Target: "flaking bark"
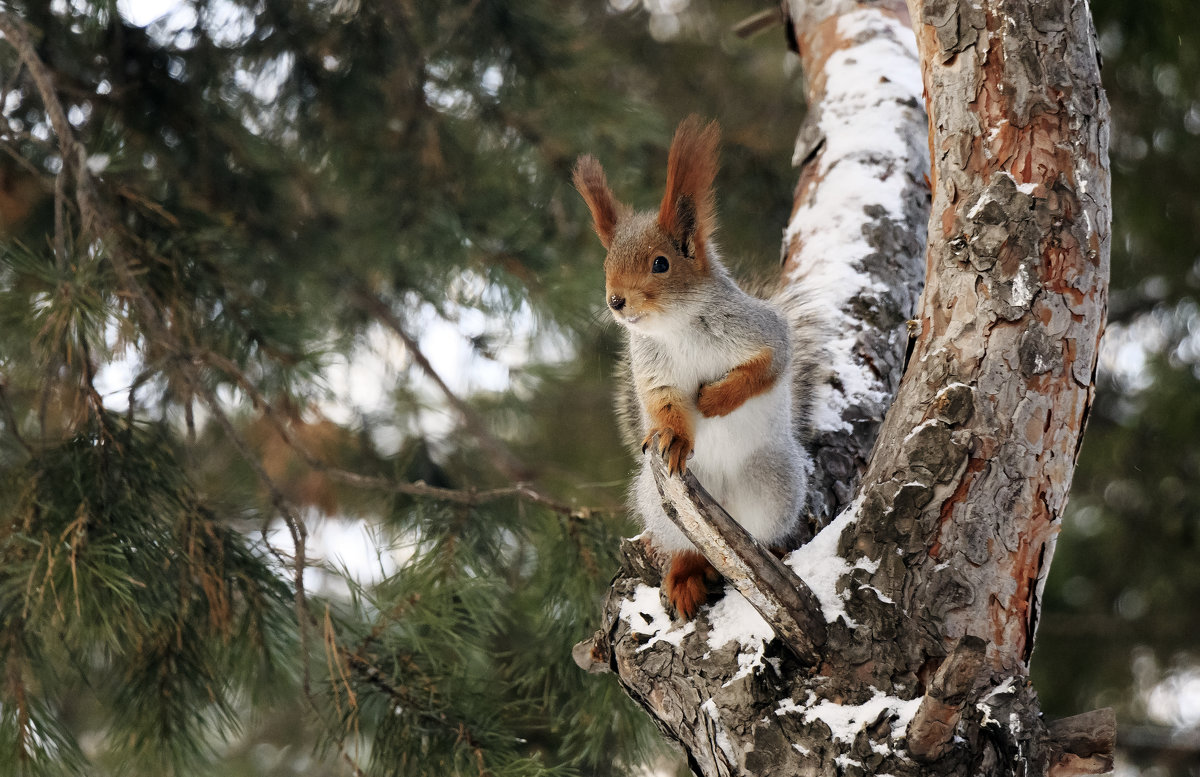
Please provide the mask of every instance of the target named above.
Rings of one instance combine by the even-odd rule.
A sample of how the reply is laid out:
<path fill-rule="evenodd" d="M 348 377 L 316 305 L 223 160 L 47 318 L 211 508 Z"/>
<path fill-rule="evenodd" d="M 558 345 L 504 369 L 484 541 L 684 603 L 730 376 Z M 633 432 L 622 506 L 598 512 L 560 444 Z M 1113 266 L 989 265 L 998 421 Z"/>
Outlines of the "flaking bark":
<path fill-rule="evenodd" d="M 643 545 L 632 543 L 605 605 L 604 625 L 586 652 L 593 667 L 606 663 L 669 736 L 682 744 L 693 770 L 702 775 L 1023 775 L 1100 773 L 1111 766 L 1112 717 L 1098 712 L 1046 726 L 1027 673 L 1045 580 L 1089 405 L 1107 286 L 1110 213 L 1107 162 L 1107 105 L 1099 83 L 1095 38 L 1086 4 L 1067 2 L 911 0 L 907 12 L 899 4 L 796 0 L 789 6 L 793 35 L 809 80 L 810 113 L 797 151 L 802 173 L 787 237 L 784 273 L 796 287 L 849 282 L 834 298 L 839 321 L 827 400 L 837 414 L 825 416 L 815 443 L 814 525 L 831 524 L 787 561 L 819 598 L 828 623 L 818 666 L 810 669 L 772 640 L 725 640 L 718 636 L 738 595 L 733 591 L 691 623 L 665 626 L 652 598 L 658 569 Z M 878 100 L 857 99 L 863 128 L 886 113 L 899 123 L 895 141 L 848 151 L 844 137 L 828 135 L 847 111 L 845 68 L 872 54 L 903 59 L 894 44 L 911 13 L 931 121 L 885 83 Z M 932 212 L 925 228 L 922 144 L 913 143 L 915 122 L 931 153 Z M 923 246 L 926 282 L 910 345 L 906 323 L 920 279 Z M 867 170 L 859 196 L 848 198 L 840 174 Z M 832 202 L 844 242 L 839 246 L 819 218 Z"/>

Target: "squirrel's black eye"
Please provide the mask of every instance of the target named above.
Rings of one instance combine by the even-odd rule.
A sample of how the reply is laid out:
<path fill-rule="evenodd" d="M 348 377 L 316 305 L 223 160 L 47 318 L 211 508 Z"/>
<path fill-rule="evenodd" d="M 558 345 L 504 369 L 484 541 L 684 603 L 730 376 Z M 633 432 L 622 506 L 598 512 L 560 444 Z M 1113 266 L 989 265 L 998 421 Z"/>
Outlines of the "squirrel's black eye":
<path fill-rule="evenodd" d="M 665 256 L 659 255 L 654 260 L 652 267 L 652 273 L 661 273 L 666 272 L 669 268 L 669 264 L 667 259 Z"/>

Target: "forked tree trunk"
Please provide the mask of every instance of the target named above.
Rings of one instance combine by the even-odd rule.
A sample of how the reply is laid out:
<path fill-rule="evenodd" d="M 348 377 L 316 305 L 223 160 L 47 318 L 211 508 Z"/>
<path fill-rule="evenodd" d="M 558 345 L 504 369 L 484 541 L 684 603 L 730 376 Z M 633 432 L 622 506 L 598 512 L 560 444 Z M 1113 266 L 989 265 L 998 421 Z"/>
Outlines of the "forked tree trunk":
<path fill-rule="evenodd" d="M 684 749 L 695 772 L 705 775 L 1062 775 L 1100 773 L 1111 767 L 1112 713 L 1101 711 L 1046 725 L 1027 673 L 1045 581 L 1089 403 L 1106 302 L 1110 213 L 1107 159 L 1107 104 L 1100 86 L 1094 33 L 1086 3 L 1058 0 L 895 0 L 794 0 L 788 8 L 793 36 L 807 75 L 810 111 L 796 151 L 801 170 L 783 270 L 791 284 L 818 297 L 833 317 L 831 376 L 817 421 L 814 523 L 825 528 L 787 560 L 802 596 L 776 595 L 780 577 L 761 551 L 697 516 L 679 482 L 663 482 L 695 540 L 767 618 L 732 589 L 690 624 L 671 623 L 660 604 L 656 566 L 635 543 L 606 603 L 603 628 L 576 653 L 582 665 L 616 672 L 625 688 Z M 799 640 L 794 631 L 814 617 L 825 624 Z M 930 121 L 920 111 L 922 76 Z"/>

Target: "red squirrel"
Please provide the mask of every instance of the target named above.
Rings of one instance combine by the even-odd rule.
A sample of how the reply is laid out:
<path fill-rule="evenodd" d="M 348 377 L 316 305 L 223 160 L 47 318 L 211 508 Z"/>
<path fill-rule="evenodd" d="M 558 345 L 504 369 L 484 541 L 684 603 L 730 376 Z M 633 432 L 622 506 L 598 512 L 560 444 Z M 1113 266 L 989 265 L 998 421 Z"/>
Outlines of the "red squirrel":
<path fill-rule="evenodd" d="M 608 254 L 604 262 L 606 306 L 628 334 L 627 385 L 620 390 L 643 454 L 658 436 L 656 450 L 673 474 L 690 469 L 730 515 L 767 546 L 778 546 L 797 528 L 813 463 L 803 444 L 809 377 L 798 374 L 784 295 L 775 301 L 756 298 L 738 286 L 721 262 L 712 237 L 716 227 L 713 183 L 717 170 L 719 127 L 691 115 L 679 125 L 670 147 L 665 192 L 658 211 L 635 211 L 615 199 L 600 163 L 589 154 L 578 158 L 573 178 L 591 213 L 594 228 Z M 689 620 L 708 597 L 708 584 L 718 578 L 713 568 L 665 513 L 645 456 L 631 488 L 631 503 L 655 546 L 671 556 L 663 584 L 670 604 L 681 617 Z"/>

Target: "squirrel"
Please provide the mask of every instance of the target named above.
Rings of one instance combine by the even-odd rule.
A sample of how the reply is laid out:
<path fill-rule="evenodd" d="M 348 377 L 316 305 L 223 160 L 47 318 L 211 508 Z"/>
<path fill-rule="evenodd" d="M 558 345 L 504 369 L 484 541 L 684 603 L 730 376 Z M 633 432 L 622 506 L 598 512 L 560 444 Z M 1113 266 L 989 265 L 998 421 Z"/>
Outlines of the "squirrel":
<path fill-rule="evenodd" d="M 624 437 L 644 453 L 658 435 L 657 451 L 672 474 L 690 469 L 720 504 L 758 540 L 779 551 L 798 527 L 813 463 L 805 445 L 817 350 L 810 338 L 793 338 L 811 316 L 793 292 L 778 291 L 765 301 L 740 288 L 723 265 L 712 237 L 716 227 L 714 186 L 720 129 L 692 114 L 679 125 L 669 149 L 666 188 L 658 212 L 636 212 L 613 197 L 601 165 L 591 154 L 579 157 L 572 177 L 592 216 L 593 227 L 608 255 L 604 261 L 606 306 L 628 334 L 617 404 Z M 631 508 L 641 519 L 653 545 L 670 557 L 663 585 L 670 604 L 681 618 L 691 619 L 708 597 L 708 585 L 717 579 L 716 571 L 666 514 L 645 456 L 631 486 Z"/>

